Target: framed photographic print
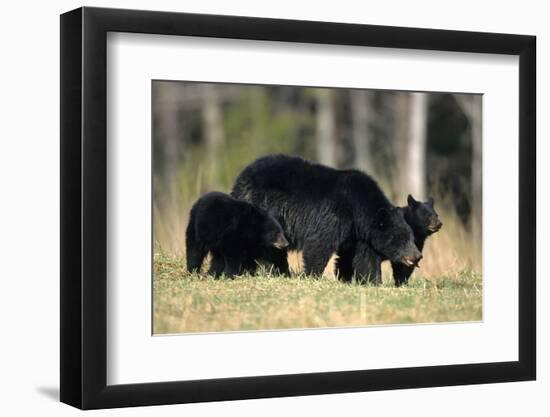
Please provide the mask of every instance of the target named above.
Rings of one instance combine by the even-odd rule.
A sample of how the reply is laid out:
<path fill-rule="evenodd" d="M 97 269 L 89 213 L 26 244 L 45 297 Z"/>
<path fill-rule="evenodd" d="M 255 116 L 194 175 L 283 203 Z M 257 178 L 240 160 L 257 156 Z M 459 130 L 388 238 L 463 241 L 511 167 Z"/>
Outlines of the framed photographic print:
<path fill-rule="evenodd" d="M 536 376 L 535 40 L 532 36 L 114 9 L 82 8 L 61 15 L 61 402 L 86 409 L 532 380 Z"/>

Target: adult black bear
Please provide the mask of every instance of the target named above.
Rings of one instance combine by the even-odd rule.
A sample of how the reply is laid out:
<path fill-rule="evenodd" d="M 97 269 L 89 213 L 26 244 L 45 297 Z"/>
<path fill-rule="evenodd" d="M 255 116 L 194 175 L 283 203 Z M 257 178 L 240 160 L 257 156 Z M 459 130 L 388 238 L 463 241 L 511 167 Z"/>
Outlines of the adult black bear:
<path fill-rule="evenodd" d="M 345 281 L 351 281 L 354 275 L 361 282 L 381 283 L 380 262 L 386 259 L 412 266 L 417 264 L 422 255 L 415 246 L 412 230 L 405 220 L 403 211 L 392 205 L 372 178 L 358 170 L 337 170 L 296 157 L 284 155 L 272 155 L 257 159 L 243 170 L 238 177 L 232 191 L 232 196 L 271 211 L 281 224 L 289 243 L 289 249 L 303 250 L 304 265 L 306 273 L 320 276 L 334 251 L 338 254 L 337 271 L 339 278 Z M 288 271 L 286 250 L 272 250 L 270 261 L 282 272 Z"/>
<path fill-rule="evenodd" d="M 199 199 L 192 207 L 186 233 L 186 247 L 187 267 L 190 272 L 195 272 L 199 270 L 207 253 L 211 251 L 212 259 L 209 273 L 217 277 L 223 273 L 231 277 L 245 271 L 253 272 L 256 266 L 255 261 L 260 258 L 265 250 L 270 247 L 284 249 L 288 244 L 280 224 L 270 215 L 265 211 L 246 202 L 240 201 L 220 192 L 210 192 Z"/>
<path fill-rule="evenodd" d="M 412 229 L 414 234 L 415 244 L 420 251 L 423 250 L 426 239 L 432 234 L 440 230 L 443 225 L 435 211 L 433 198 L 429 198 L 427 202 L 422 202 L 415 200 L 413 196 L 409 194 L 407 200 L 407 206 L 402 208 L 405 219 Z M 400 263 L 392 262 L 393 273 L 396 287 L 407 283 L 409 278 L 414 270 L 414 266 L 410 266 Z"/>

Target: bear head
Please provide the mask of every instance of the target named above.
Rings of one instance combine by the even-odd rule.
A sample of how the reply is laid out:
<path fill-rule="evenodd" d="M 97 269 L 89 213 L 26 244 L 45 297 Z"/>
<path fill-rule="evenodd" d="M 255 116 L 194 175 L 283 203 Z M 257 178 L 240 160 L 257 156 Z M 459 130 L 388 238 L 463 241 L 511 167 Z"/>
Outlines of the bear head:
<path fill-rule="evenodd" d="M 378 210 L 371 225 L 370 244 L 375 251 L 381 255 L 384 259 L 388 259 L 393 262 L 401 263 L 408 266 L 418 266 L 419 261 L 423 258 L 415 243 L 413 231 L 405 219 L 403 210 L 397 207 L 387 208 L 383 208 Z"/>
<path fill-rule="evenodd" d="M 440 230 L 443 225 L 434 207 L 434 199 L 430 198 L 425 202 L 415 200 L 413 196 L 409 194 L 407 201 L 407 207 L 405 207 L 405 216 L 407 221 L 415 232 L 419 231 L 429 236 L 430 235 Z"/>
<path fill-rule="evenodd" d="M 283 230 L 279 222 L 269 213 L 265 213 L 264 219 L 262 223 L 261 229 L 261 233 L 263 245 L 267 247 L 274 247 L 278 249 L 284 249 L 288 247 L 289 243 L 286 238 Z"/>

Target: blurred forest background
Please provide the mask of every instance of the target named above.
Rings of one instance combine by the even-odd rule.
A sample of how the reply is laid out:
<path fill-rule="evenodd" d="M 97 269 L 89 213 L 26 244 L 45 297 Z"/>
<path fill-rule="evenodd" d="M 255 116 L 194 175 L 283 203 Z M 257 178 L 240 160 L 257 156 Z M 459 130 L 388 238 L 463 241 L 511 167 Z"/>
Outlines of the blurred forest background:
<path fill-rule="evenodd" d="M 443 229 L 428 240 L 422 267 L 422 275 L 433 276 L 466 270 L 481 271 L 482 131 L 482 96 L 471 94 L 425 93 L 350 89 L 222 84 L 189 82 L 152 81 L 153 136 L 153 213 L 154 251 L 182 258 L 184 254 L 184 234 L 190 208 L 196 199 L 206 192 L 216 190 L 229 192 L 236 177 L 243 168 L 259 156 L 274 153 L 293 154 L 337 168 L 359 168 L 374 177 L 394 204 L 404 206 L 409 192 L 417 199 L 435 198 L 437 210 L 444 224 Z"/>

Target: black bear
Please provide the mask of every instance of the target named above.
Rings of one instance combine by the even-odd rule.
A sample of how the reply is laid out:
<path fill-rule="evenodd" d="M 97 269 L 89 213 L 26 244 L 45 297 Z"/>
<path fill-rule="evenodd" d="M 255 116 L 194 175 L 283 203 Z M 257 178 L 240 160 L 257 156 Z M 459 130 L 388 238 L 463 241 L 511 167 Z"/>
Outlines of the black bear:
<path fill-rule="evenodd" d="M 218 278 L 223 272 L 230 278 L 245 271 L 254 272 L 256 268 L 256 260 L 260 258 L 268 247 L 274 247 L 280 250 L 285 248 L 288 244 L 280 224 L 267 212 L 246 202 L 235 199 L 228 195 L 220 192 L 210 192 L 201 197 L 192 207 L 186 233 L 186 249 L 187 267 L 190 272 L 199 271 L 206 255 L 210 252 L 212 257 L 209 273 Z"/>
<path fill-rule="evenodd" d="M 415 244 L 420 251 L 423 250 L 426 239 L 432 234 L 440 230 L 443 225 L 438 216 L 437 212 L 435 211 L 433 198 L 429 198 L 427 202 L 422 202 L 415 200 L 413 196 L 409 194 L 407 200 L 407 206 L 402 207 L 405 219 L 412 229 L 414 234 Z M 396 287 L 407 283 L 409 278 L 414 270 L 414 266 L 410 266 L 395 262 L 392 262 L 393 273 Z"/>
<path fill-rule="evenodd" d="M 369 281 L 375 283 L 381 283 L 380 261 L 387 259 L 414 267 L 421 258 L 421 254 L 414 244 L 413 232 L 405 220 L 403 210 L 392 205 L 374 180 L 366 174 L 356 170 L 337 170 L 296 157 L 284 155 L 272 155 L 257 159 L 241 172 L 233 187 L 232 196 L 271 211 L 282 226 L 289 243 L 289 249 L 303 250 L 304 267 L 307 274 L 321 275 L 333 252 L 338 254 L 337 273 L 341 280 L 351 281 L 354 274 L 359 282 Z M 281 272 L 288 272 L 288 266 L 286 250 L 272 250 L 269 259 Z"/>

